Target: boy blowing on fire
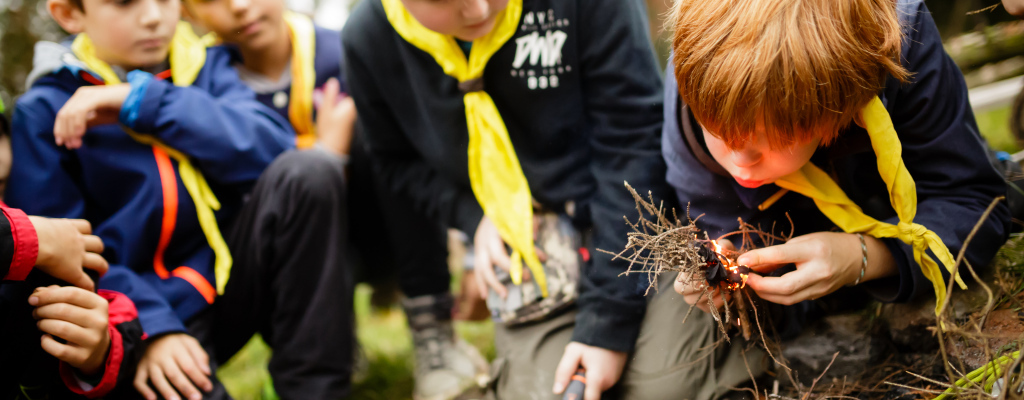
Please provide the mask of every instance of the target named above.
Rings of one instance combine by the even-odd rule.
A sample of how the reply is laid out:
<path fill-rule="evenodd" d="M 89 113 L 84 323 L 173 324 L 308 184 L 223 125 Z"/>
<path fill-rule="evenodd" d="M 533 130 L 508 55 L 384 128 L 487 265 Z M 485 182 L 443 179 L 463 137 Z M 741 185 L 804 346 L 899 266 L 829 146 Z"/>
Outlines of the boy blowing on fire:
<path fill-rule="evenodd" d="M 1007 193 L 1005 182 L 990 163 L 969 104 L 962 73 L 944 51 L 936 26 L 923 2 L 910 0 L 861 0 L 830 2 L 801 0 L 705 1 L 682 0 L 677 3 L 672 22 L 675 32 L 665 91 L 664 156 L 668 165 L 667 179 L 692 215 L 704 215 L 697 224 L 714 238 L 736 229 L 736 217 L 764 229 L 779 223 L 789 230 L 786 214 L 791 215 L 796 234 L 787 243 L 746 252 L 735 261 L 754 269 L 746 284 L 765 301 L 786 305 L 819 299 L 851 285 L 884 302 L 904 302 L 934 292 L 942 302 L 953 259 L 971 230 L 994 199 Z M 987 265 L 1008 235 L 1010 214 L 1003 201 L 996 206 L 966 250 L 966 261 L 977 268 Z M 677 281 L 676 290 L 707 311 L 707 301 L 697 302 L 703 287 Z M 796 269 L 778 269 L 792 263 Z"/>

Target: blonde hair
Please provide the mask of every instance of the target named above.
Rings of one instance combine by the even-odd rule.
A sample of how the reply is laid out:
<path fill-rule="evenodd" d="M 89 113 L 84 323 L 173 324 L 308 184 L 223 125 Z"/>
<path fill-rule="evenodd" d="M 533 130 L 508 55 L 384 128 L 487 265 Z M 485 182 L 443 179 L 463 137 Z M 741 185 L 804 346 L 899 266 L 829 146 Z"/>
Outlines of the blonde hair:
<path fill-rule="evenodd" d="M 899 63 L 903 36 L 895 0 L 677 0 L 670 22 L 674 31 L 672 49 L 679 93 L 702 125 L 732 148 L 739 148 L 753 133 L 758 122 L 763 122 L 771 146 L 776 148 L 821 137 L 823 144 L 828 144 L 882 88 L 888 75 L 905 82 L 910 75 Z"/>

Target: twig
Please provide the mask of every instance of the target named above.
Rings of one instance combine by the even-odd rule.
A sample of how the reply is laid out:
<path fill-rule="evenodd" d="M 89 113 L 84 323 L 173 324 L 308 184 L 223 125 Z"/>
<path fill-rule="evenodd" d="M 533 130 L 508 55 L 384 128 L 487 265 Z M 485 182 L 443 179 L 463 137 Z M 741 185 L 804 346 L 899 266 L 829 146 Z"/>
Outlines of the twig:
<path fill-rule="evenodd" d="M 818 377 L 813 380 L 810 388 L 804 398 L 806 399 L 813 391 L 815 387 L 818 382 L 827 372 L 831 367 L 838 356 L 839 352 L 837 351 L 833 356 L 830 362 L 821 373 Z"/>

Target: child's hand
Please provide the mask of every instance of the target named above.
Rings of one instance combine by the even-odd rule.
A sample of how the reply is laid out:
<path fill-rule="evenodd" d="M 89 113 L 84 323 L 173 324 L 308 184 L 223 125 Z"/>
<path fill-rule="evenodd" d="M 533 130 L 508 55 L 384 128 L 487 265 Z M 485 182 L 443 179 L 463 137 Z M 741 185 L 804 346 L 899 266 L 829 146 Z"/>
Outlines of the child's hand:
<path fill-rule="evenodd" d="M 789 263 L 796 264 L 796 270 L 777 277 L 768 277 L 750 274 L 746 284 L 762 298 L 778 304 L 791 305 L 806 300 L 813 300 L 831 293 L 843 286 L 855 282 L 861 273 L 863 254 L 860 242 L 856 235 L 847 233 L 818 232 L 796 237 L 784 244 L 750 251 L 740 256 L 737 262 L 761 273 L 767 273 Z M 868 251 L 868 268 L 861 282 L 895 273 L 895 262 L 887 247 L 880 240 L 865 235 Z"/>
<path fill-rule="evenodd" d="M 191 400 L 202 400 L 202 394 L 196 389 L 196 385 L 206 392 L 212 391 L 213 386 L 209 378 L 211 371 L 209 365 L 209 357 L 197 340 L 187 334 L 181 333 L 175 333 L 162 336 L 152 341 L 139 363 L 134 383 L 135 388 L 148 400 L 157 400 L 157 395 L 146 381 L 151 381 L 157 392 L 166 400 L 180 400 L 178 393 Z"/>
<path fill-rule="evenodd" d="M 336 78 L 330 78 L 325 85 L 323 101 L 317 111 L 316 129 L 319 140 L 324 147 L 333 152 L 340 155 L 348 155 L 350 151 L 357 114 L 354 101 L 351 97 L 345 96 L 340 99 L 340 84 Z"/>
<path fill-rule="evenodd" d="M 620 378 L 628 358 L 627 353 L 619 352 L 571 341 L 566 347 L 563 356 L 556 369 L 553 392 L 560 395 L 568 385 L 574 373 L 581 367 L 586 370 L 586 386 L 583 400 L 600 400 L 602 393 L 612 387 Z"/>
<path fill-rule="evenodd" d="M 1024 18 L 1024 0 L 1002 0 L 1002 3 L 1007 12 L 1012 15 L 1019 18 Z"/>
<path fill-rule="evenodd" d="M 674 284 L 674 289 L 684 296 L 684 300 L 690 305 L 694 305 L 705 312 L 710 312 L 706 295 L 702 295 L 704 291 L 704 286 L 697 286 L 684 281 L 684 277 L 683 272 L 680 272 Z M 714 304 L 717 309 L 721 309 L 724 305 L 724 300 L 720 293 L 720 289 L 716 287 L 709 294 L 713 299 Z M 725 250 L 736 251 L 735 247 L 728 239 L 718 239 L 717 241 Z M 706 282 L 702 280 L 701 283 Z"/>
<path fill-rule="evenodd" d="M 38 239 L 38 254 L 36 262 L 36 268 L 56 278 L 89 291 L 94 291 L 94 281 L 83 271 L 83 267 L 97 272 L 101 275 L 107 272 L 108 262 L 100 255 L 103 251 L 104 247 L 100 238 L 91 234 L 91 226 L 88 221 L 77 219 L 55 219 L 33 216 L 29 216 L 30 220 L 35 228 Z"/>
<path fill-rule="evenodd" d="M 75 287 L 61 287 L 55 286 L 37 288 L 29 298 L 29 304 L 36 307 L 33 313 L 40 331 L 45 333 L 42 337 L 41 346 L 46 352 L 76 368 L 86 375 L 94 375 L 101 372 L 110 346 L 110 340 L 108 328 L 108 302 L 98 294 Z M 66 343 L 59 343 L 55 338 L 63 339 Z"/>
<path fill-rule="evenodd" d="M 118 84 L 116 85 L 94 86 L 80 87 L 63 106 L 56 116 L 53 132 L 57 146 L 63 145 L 70 149 L 76 149 L 82 146 L 82 138 L 89 127 L 117 122 L 122 105 L 130 92 L 131 88 L 129 84 Z"/>
<path fill-rule="evenodd" d="M 510 270 L 511 260 L 496 226 L 485 216 L 481 220 L 475 233 L 473 243 L 475 276 L 481 297 L 486 299 L 488 295 L 488 287 L 504 298 L 507 294 L 506 288 L 497 278 L 494 271 L 494 264 L 506 270 Z"/>
<path fill-rule="evenodd" d="M 486 216 L 481 219 L 473 239 L 474 263 L 474 275 L 482 298 L 486 300 L 488 295 L 488 287 L 495 290 L 497 294 L 503 298 L 507 297 L 507 291 L 503 284 L 498 280 L 494 271 L 495 264 L 506 271 L 511 269 L 511 258 L 506 249 L 504 241 L 501 237 L 496 226 Z M 540 216 L 535 214 L 533 223 L 534 240 L 536 240 L 541 220 Z M 536 254 L 542 263 L 547 261 L 547 256 L 542 249 L 535 247 Z M 530 280 L 530 272 L 525 266 L 524 260 L 523 281 Z"/>

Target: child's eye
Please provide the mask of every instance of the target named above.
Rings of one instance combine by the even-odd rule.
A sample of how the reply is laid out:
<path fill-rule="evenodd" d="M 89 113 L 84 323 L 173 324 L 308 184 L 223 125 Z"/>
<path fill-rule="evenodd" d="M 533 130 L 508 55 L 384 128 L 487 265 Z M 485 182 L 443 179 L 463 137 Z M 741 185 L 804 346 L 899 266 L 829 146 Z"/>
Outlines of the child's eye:
<path fill-rule="evenodd" d="M 125 7 L 131 5 L 134 0 L 115 0 L 113 1 L 115 5 L 121 7 Z"/>

